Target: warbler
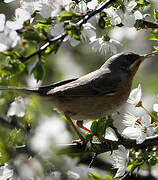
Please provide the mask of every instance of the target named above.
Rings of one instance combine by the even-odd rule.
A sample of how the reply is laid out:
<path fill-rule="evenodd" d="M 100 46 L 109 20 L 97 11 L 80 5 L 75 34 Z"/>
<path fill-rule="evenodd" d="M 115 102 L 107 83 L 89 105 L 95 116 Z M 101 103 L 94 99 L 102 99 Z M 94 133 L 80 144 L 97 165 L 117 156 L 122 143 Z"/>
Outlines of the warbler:
<path fill-rule="evenodd" d="M 39 87 L 34 89 L 30 88 L 20 87 L 0 87 L 0 90 L 20 90 L 31 93 L 36 93 L 39 95 L 49 97 L 50 100 L 53 106 L 59 110 L 65 116 L 72 126 L 78 135 L 82 142 L 85 140 L 71 119 L 77 120 L 77 125 L 81 128 L 89 132 L 91 131 L 83 126 L 83 121 L 90 119 L 97 119 L 111 114 L 119 108 L 128 99 L 131 89 L 133 78 L 137 71 L 140 65 L 145 59 L 149 58 L 154 55 L 153 53 L 142 55 L 137 54 L 130 52 L 123 53 L 117 54 L 111 57 L 98 69 L 94 71 L 79 78 L 70 79 L 62 81 L 49 85 Z"/>

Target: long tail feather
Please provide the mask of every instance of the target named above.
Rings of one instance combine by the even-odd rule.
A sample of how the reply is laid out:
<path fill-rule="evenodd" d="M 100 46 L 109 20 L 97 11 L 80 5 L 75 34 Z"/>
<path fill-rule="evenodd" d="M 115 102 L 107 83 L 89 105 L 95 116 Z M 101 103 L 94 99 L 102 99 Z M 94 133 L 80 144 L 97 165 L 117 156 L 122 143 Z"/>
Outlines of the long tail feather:
<path fill-rule="evenodd" d="M 17 91 L 15 90 L 21 91 L 25 93 L 39 93 L 39 89 L 37 88 L 33 88 L 35 89 L 31 88 L 21 87 L 7 86 L 0 86 L 0 90 L 2 90 L 13 91 L 11 90 L 15 91 L 13 90 Z"/>

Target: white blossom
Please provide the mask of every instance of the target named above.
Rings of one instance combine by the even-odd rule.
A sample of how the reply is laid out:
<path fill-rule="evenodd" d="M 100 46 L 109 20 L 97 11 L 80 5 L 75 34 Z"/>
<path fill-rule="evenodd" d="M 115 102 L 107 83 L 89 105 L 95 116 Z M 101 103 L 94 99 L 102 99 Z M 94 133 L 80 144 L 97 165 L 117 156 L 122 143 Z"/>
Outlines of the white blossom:
<path fill-rule="evenodd" d="M 59 35 L 64 33 L 64 24 L 61 22 L 57 21 L 53 27 L 51 29 L 50 34 L 55 37 Z"/>
<path fill-rule="evenodd" d="M 7 21 L 6 24 L 9 28 L 15 30 L 22 29 L 23 27 L 24 22 L 30 19 L 31 18 L 30 13 L 25 10 L 21 8 L 17 8 L 15 11 L 15 21 Z"/>
<path fill-rule="evenodd" d="M 4 14 L 0 14 L 0 32 L 4 30 L 5 22 L 5 15 Z"/>
<path fill-rule="evenodd" d="M 19 97 L 16 97 L 14 102 L 12 102 L 8 111 L 7 116 L 14 116 L 15 115 L 19 117 L 23 117 L 25 114 L 25 109 L 26 111 L 25 104 L 25 103 L 22 97 L 18 96 Z"/>
<path fill-rule="evenodd" d="M 92 23 L 85 23 L 87 24 L 83 24 L 83 30 L 81 32 L 81 39 L 85 39 L 86 41 L 87 37 L 90 41 L 96 38 L 96 30 L 95 32 L 96 28 L 95 27 L 90 24 Z"/>
<path fill-rule="evenodd" d="M 51 118 L 43 116 L 41 118 L 39 126 L 35 129 L 35 133 L 32 139 L 31 140 L 31 146 L 35 151 L 39 152 L 44 152 L 49 149 L 51 145 L 54 144 L 54 147 L 56 143 L 60 144 L 65 143 L 69 143 L 71 138 L 69 133 L 68 132 L 66 128 L 66 126 L 62 120 L 55 116 L 49 117 Z"/>
<path fill-rule="evenodd" d="M 18 36 L 17 32 L 11 29 L 9 29 L 9 28 L 6 24 L 5 19 L 6 19 L 4 14 L 0 14 L 0 26 L 1 24 L 0 28 L 1 32 L 0 30 L 0 52 L 6 51 L 7 50 L 11 48 L 13 48 L 18 44 L 20 40 L 20 36 Z"/>
<path fill-rule="evenodd" d="M 41 9 L 40 10 L 40 15 L 44 18 L 48 18 L 52 16 L 52 17 L 57 15 L 58 11 L 59 13 L 58 7 L 56 10 L 55 6 L 52 6 L 47 4 L 43 4 Z"/>
<path fill-rule="evenodd" d="M 31 0 L 27 1 L 29 0 L 20 0 L 20 4 L 22 9 L 24 9 L 30 13 L 31 14 L 32 14 L 36 11 L 40 11 L 42 7 L 42 1 L 40 0 L 35 0 L 37 1 Z"/>
<path fill-rule="evenodd" d="M 103 37 L 101 38 L 91 38 L 91 42 L 90 44 L 92 48 L 93 51 L 95 52 L 99 52 L 103 55 L 105 55 L 109 52 L 113 54 L 116 54 L 117 52 L 117 45 L 121 44 L 117 41 L 112 39 L 110 39 L 109 41 L 105 41 L 104 42 Z"/>
<path fill-rule="evenodd" d="M 6 28 L 4 31 L 5 32 L 0 32 L 0 52 L 6 51 L 7 50 L 11 48 L 13 48 L 19 43 L 20 39 L 20 38 L 17 33 L 16 31 L 12 30 Z"/>
<path fill-rule="evenodd" d="M 52 28 L 50 32 L 51 35 L 55 37 L 62 34 L 63 32 L 64 34 L 64 27 L 62 22 L 57 21 L 56 23 Z M 65 37 L 63 41 L 65 42 L 68 41 L 70 42 L 71 46 L 73 46 L 73 47 L 78 45 L 78 44 L 81 42 L 75 39 L 69 35 Z"/>
<path fill-rule="evenodd" d="M 116 25 L 121 23 L 121 19 L 116 12 L 115 13 L 114 7 L 109 7 L 111 8 L 104 9 L 104 11 L 107 15 L 107 16 L 111 18 L 110 21 L 112 25 Z"/>
<path fill-rule="evenodd" d="M 113 155 L 112 156 L 112 161 L 113 167 L 118 169 L 116 174 L 115 174 L 114 178 L 120 177 L 124 175 L 129 161 L 129 150 L 125 149 L 126 148 L 122 145 L 121 144 L 118 148 L 118 150 L 114 151 Z"/>
<path fill-rule="evenodd" d="M 16 0 L 4 0 L 5 3 L 9 3 L 14 1 Z"/>
<path fill-rule="evenodd" d="M 87 3 L 87 7 L 92 10 L 96 9 L 98 6 L 98 0 L 93 0 Z"/>
<path fill-rule="evenodd" d="M 154 104 L 153 106 L 153 110 L 158 113 L 158 104 Z"/>
<path fill-rule="evenodd" d="M 135 12 L 134 13 L 132 12 L 135 7 L 136 7 L 137 3 L 136 4 L 135 0 L 130 1 L 126 0 L 124 1 L 123 2 L 122 9 L 118 9 L 116 12 L 121 19 L 122 24 L 128 27 L 133 27 L 136 21 L 136 19 L 142 19 L 143 17 L 139 11 L 138 10 Z"/>
<path fill-rule="evenodd" d="M 125 124 L 126 128 L 123 130 L 122 135 L 126 137 L 131 139 L 135 139 L 137 144 L 141 144 L 146 138 L 146 137 L 150 136 L 154 134 L 154 127 L 152 127 L 151 122 L 151 117 L 147 114 L 142 115 L 141 117 L 137 117 L 131 114 L 125 114 L 123 123 Z"/>
<path fill-rule="evenodd" d="M 106 127 L 105 138 L 106 139 L 114 141 L 118 141 L 118 139 L 115 132 L 112 128 L 108 127 L 107 129 Z"/>
<path fill-rule="evenodd" d="M 83 0 L 81 1 L 76 5 L 74 10 L 79 13 L 83 13 L 83 14 L 87 13 L 87 5 L 86 4 Z"/>
<path fill-rule="evenodd" d="M 132 90 L 127 101 L 127 102 L 136 106 L 138 105 L 141 100 L 142 96 L 142 91 L 141 86 L 139 83 L 138 87 Z"/>
<path fill-rule="evenodd" d="M 2 165 L 0 168 L 0 180 L 3 180 L 12 179 L 13 174 L 13 170 L 9 168 L 8 164 L 6 162 L 3 167 Z"/>
<path fill-rule="evenodd" d="M 42 165 L 38 158 L 35 157 L 29 158 L 28 157 L 26 154 L 22 154 L 18 156 L 17 156 L 15 160 L 14 158 L 14 166 L 16 167 L 18 174 L 20 177 L 21 178 L 17 180 L 23 179 L 32 180 L 36 179 L 40 180 L 39 179 L 40 176 L 40 179 L 44 179 L 43 173 L 44 174 Z"/>
<path fill-rule="evenodd" d="M 67 41 L 68 40 L 72 47 L 73 47 L 77 46 L 80 42 L 80 41 L 75 39 L 69 35 L 66 37 L 65 37 L 64 41 Z"/>

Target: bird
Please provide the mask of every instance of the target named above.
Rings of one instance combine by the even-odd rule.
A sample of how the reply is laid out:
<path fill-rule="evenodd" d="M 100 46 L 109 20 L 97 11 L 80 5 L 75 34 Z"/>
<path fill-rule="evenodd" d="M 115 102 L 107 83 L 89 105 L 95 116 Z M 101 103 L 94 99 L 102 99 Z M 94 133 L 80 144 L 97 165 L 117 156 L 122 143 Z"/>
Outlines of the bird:
<path fill-rule="evenodd" d="M 37 87 L 39 88 L 15 87 L 0 87 L 0 90 L 18 90 L 23 91 L 27 93 L 35 93 L 41 96 L 47 97 L 52 104 L 59 112 L 63 114 L 70 123 L 72 127 L 79 137 L 81 141 L 84 141 L 84 138 L 72 120 L 77 120 L 77 126 L 89 132 L 91 131 L 83 125 L 83 121 L 93 119 L 93 120 L 110 115 L 117 110 L 120 106 L 126 102 L 129 96 L 131 90 L 132 84 L 133 79 L 141 63 L 146 59 L 152 57 L 155 53 L 149 53 L 144 55 L 140 55 L 132 52 L 122 52 L 114 55 L 107 60 L 105 62 L 100 68 L 94 71 L 80 77 L 61 81 L 59 82 L 48 85 Z"/>

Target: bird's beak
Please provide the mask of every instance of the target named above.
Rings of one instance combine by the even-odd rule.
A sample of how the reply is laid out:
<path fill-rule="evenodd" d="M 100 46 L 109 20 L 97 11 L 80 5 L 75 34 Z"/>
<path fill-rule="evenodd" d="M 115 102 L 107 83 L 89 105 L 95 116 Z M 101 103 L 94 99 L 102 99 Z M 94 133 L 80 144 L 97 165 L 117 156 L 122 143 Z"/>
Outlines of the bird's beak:
<path fill-rule="evenodd" d="M 151 57 L 155 55 L 155 53 L 153 52 L 145 55 L 143 55 L 138 59 L 140 63 L 144 61 L 146 59 Z"/>

